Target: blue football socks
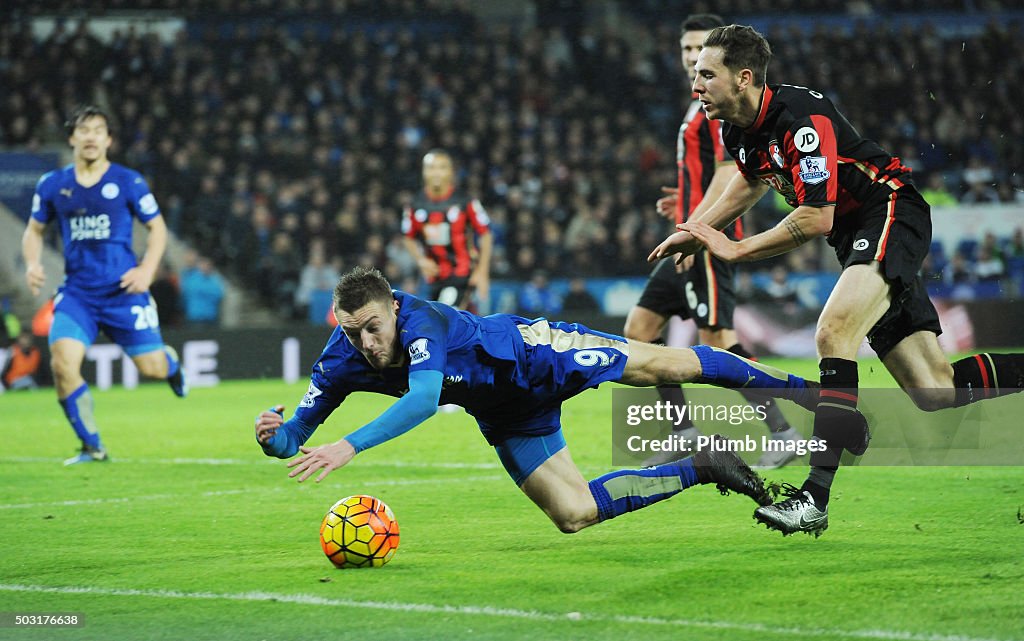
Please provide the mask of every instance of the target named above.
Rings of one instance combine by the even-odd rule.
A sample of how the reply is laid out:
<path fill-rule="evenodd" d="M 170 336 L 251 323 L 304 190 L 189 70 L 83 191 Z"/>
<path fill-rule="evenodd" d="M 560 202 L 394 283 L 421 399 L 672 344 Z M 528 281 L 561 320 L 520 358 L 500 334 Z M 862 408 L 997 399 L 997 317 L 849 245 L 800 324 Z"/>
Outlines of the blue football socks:
<path fill-rule="evenodd" d="M 788 373 L 776 368 L 745 359 L 728 351 L 710 346 L 700 345 L 692 348 L 701 363 L 702 375 L 696 382 L 710 384 L 726 388 L 738 388 L 776 390 L 772 395 L 793 400 L 806 407 L 816 404 L 816 389 L 813 399 L 805 398 L 811 393 L 811 389 L 803 378 Z"/>
<path fill-rule="evenodd" d="M 84 383 L 65 399 L 58 400 L 70 424 L 78 437 L 84 445 L 90 448 L 97 449 L 102 447 L 93 412 L 94 404 L 87 384 Z"/>
<path fill-rule="evenodd" d="M 599 521 L 604 521 L 647 506 L 670 497 L 698 483 L 696 470 L 691 457 L 685 459 L 649 468 L 615 471 L 589 481 L 589 488 L 596 501 Z"/>

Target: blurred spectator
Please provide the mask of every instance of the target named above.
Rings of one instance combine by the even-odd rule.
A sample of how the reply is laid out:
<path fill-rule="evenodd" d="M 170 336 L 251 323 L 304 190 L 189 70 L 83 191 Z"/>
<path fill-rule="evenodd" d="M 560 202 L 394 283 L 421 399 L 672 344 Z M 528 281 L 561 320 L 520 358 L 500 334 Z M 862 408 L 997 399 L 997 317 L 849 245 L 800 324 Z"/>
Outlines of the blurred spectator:
<path fill-rule="evenodd" d="M 790 282 L 788 272 L 782 265 L 774 267 L 771 271 L 771 279 L 765 286 L 764 290 L 770 301 L 774 303 L 784 305 L 797 303 L 798 299 L 798 295 L 794 285 Z"/>
<path fill-rule="evenodd" d="M 214 269 L 212 262 L 206 257 L 201 256 L 194 258 L 194 265 L 185 268 L 181 274 L 181 287 L 186 322 L 190 324 L 215 325 L 219 323 L 221 302 L 224 296 L 225 288 L 222 278 Z"/>
<path fill-rule="evenodd" d="M 5 347 L 11 344 L 21 333 L 21 325 L 20 321 L 12 311 L 10 297 L 4 296 L 0 301 L 0 347 Z"/>
<path fill-rule="evenodd" d="M 299 277 L 303 264 L 301 257 L 295 247 L 291 236 L 286 232 L 281 231 L 274 234 L 269 255 L 264 258 L 262 262 L 260 289 L 266 302 L 284 313 L 290 318 L 297 318 L 294 303 Z"/>
<path fill-rule="evenodd" d="M 967 284 L 974 281 L 974 274 L 971 266 L 962 252 L 957 251 L 943 270 L 943 279 L 947 285 Z"/>
<path fill-rule="evenodd" d="M 979 281 L 990 281 L 999 280 L 1005 276 L 1006 270 L 1006 266 L 1000 252 L 993 234 L 987 233 L 981 245 L 978 250 L 978 256 L 974 266 L 974 274 Z"/>
<path fill-rule="evenodd" d="M 1007 258 L 1024 258 L 1024 227 L 1017 227 L 1006 245 L 1005 254 Z"/>
<path fill-rule="evenodd" d="M 942 271 L 937 268 L 933 254 L 928 253 L 922 263 L 921 271 L 922 277 L 927 283 L 938 282 L 943 278 Z"/>
<path fill-rule="evenodd" d="M 601 307 L 598 301 L 587 289 L 586 284 L 586 280 L 580 277 L 574 277 L 569 284 L 569 289 L 563 301 L 562 310 L 566 316 L 571 318 L 573 314 L 596 314 L 601 312 Z"/>
<path fill-rule="evenodd" d="M 26 330 L 19 334 L 17 340 L 9 349 L 7 361 L 0 375 L 0 380 L 7 389 L 12 390 L 34 389 L 38 387 L 37 377 L 41 367 L 41 351 L 35 346 L 33 334 Z"/>
<path fill-rule="evenodd" d="M 972 156 L 968 161 L 967 165 L 963 172 L 963 179 L 967 186 L 967 191 L 960 197 L 960 202 L 966 204 L 991 203 L 998 203 L 1000 199 L 995 186 L 995 176 L 991 167 L 980 157 Z"/>
<path fill-rule="evenodd" d="M 530 281 L 522 286 L 518 299 L 518 305 L 520 313 L 530 316 L 543 316 L 560 313 L 562 306 L 562 300 L 550 289 L 547 274 L 539 269 L 533 275 Z"/>
<path fill-rule="evenodd" d="M 931 207 L 952 207 L 958 204 L 956 197 L 946 188 L 944 177 L 939 173 L 933 173 L 928 176 L 926 185 L 920 193 Z"/>
<path fill-rule="evenodd" d="M 300 276 L 299 285 L 295 294 L 295 304 L 298 311 L 312 323 L 319 324 L 331 310 L 333 290 L 340 277 L 339 270 L 333 265 L 327 263 L 325 255 L 325 242 L 321 239 L 314 239 L 310 245 L 310 257 L 308 262 L 303 268 Z"/>
<path fill-rule="evenodd" d="M 180 283 L 178 275 L 172 270 L 165 260 L 160 264 L 155 278 L 150 287 L 150 293 L 156 304 L 161 327 L 176 327 L 180 325 L 182 312 Z"/>

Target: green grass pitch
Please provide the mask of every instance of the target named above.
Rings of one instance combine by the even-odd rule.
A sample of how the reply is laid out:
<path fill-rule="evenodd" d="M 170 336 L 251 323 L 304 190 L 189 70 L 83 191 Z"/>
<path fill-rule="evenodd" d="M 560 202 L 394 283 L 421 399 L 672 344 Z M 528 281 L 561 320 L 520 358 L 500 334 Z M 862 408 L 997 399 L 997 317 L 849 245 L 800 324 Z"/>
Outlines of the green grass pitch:
<path fill-rule="evenodd" d="M 0 627 L 0 639 L 209 640 L 250 639 L 701 639 L 882 639 L 928 641 L 1024 638 L 1024 527 L 1017 516 L 1024 505 L 1024 467 L 853 468 L 839 472 L 826 535 L 782 537 L 754 524 L 751 501 L 700 486 L 635 514 L 564 536 L 514 487 L 466 414 L 441 414 L 403 437 L 365 453 L 321 483 L 295 484 L 281 461 L 264 457 L 252 437 L 253 416 L 275 402 L 285 403 L 290 411 L 305 391 L 305 383 L 229 382 L 176 400 L 162 384 L 96 393 L 96 414 L 113 463 L 62 468 L 59 461 L 73 453 L 75 441 L 50 390 L 0 396 L 0 612 L 84 612 L 85 626 L 72 629 Z M 401 527 L 401 543 L 393 562 L 379 570 L 336 570 L 320 552 L 317 533 L 321 518 L 334 501 L 355 492 L 375 495 L 393 507 Z M 569 448 L 587 477 L 610 470 L 610 390 L 602 387 L 568 402 L 562 415 Z M 313 438 L 312 445 L 336 439 L 370 419 L 391 401 L 359 394 L 346 402 Z M 863 385 L 892 385 L 876 363 L 861 367 Z M 799 484 L 807 470 L 805 461 L 766 477 Z M 814 373 L 810 361 L 769 361 L 802 374 Z"/>

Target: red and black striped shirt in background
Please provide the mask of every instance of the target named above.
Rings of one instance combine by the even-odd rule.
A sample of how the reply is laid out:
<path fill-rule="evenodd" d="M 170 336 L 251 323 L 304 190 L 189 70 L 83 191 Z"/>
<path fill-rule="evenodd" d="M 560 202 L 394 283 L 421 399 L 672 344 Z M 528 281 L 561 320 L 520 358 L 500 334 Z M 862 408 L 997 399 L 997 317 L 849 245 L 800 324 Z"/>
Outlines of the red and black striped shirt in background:
<path fill-rule="evenodd" d="M 835 226 L 857 223 L 864 205 L 872 205 L 891 200 L 894 193 L 906 185 L 913 187 L 909 169 L 873 141 L 862 137 L 826 96 L 810 89 L 783 84 L 766 86 L 757 118 L 751 127 L 744 129 L 727 122 L 724 127 L 725 146 L 735 159 L 740 170 L 748 179 L 759 179 L 784 196 L 790 207 L 835 205 Z"/>
<path fill-rule="evenodd" d="M 685 118 L 678 132 L 676 149 L 678 197 L 675 214 L 676 224 L 684 222 L 692 211 L 700 204 L 709 186 L 718 164 L 725 161 L 729 158 L 723 141 L 721 121 L 708 119 L 698 100 L 694 100 L 687 111 Z M 738 240 L 743 237 L 741 221 L 738 219 L 724 231 L 731 239 Z"/>
<path fill-rule="evenodd" d="M 468 233 L 470 226 L 478 236 L 489 232 L 489 218 L 485 209 L 477 199 L 471 199 L 456 191 L 454 186 L 445 197 L 433 200 L 423 191 L 419 192 L 403 213 L 402 230 L 403 234 L 421 243 L 427 256 L 437 263 L 439 270 L 437 277 L 429 282 L 455 277 L 468 278 L 473 268 Z"/>

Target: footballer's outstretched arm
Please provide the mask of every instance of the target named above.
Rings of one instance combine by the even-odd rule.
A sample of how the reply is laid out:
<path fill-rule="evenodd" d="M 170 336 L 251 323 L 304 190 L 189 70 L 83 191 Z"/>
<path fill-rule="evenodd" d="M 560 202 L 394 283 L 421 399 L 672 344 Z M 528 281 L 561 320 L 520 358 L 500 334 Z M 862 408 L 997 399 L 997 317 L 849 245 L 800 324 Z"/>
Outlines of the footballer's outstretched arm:
<path fill-rule="evenodd" d="M 751 208 L 768 191 L 768 186 L 757 179 L 749 179 L 737 171 L 731 179 L 720 197 L 709 207 L 692 220 L 699 220 L 718 230 L 723 229 Z M 701 244 L 689 231 L 683 230 L 671 235 L 655 248 L 649 256 L 647 261 L 652 262 L 673 254 L 689 255 L 696 252 Z"/>
<path fill-rule="evenodd" d="M 318 470 L 322 470 L 315 481 L 320 482 L 333 470 L 344 466 L 358 453 L 405 433 L 434 415 L 437 411 L 444 376 L 442 372 L 434 370 L 422 370 L 409 373 L 409 391 L 376 419 L 337 442 L 312 448 L 301 446 L 297 449 L 304 455 L 289 463 L 288 467 L 294 468 L 288 477 L 301 475 L 298 480 L 302 482 Z"/>
<path fill-rule="evenodd" d="M 739 241 L 733 241 L 719 231 L 701 221 L 682 225 L 685 229 L 690 232 L 715 256 L 727 262 L 746 262 L 760 260 L 790 251 L 804 244 L 813 238 L 826 234 L 831 230 L 834 216 L 834 205 L 818 207 L 803 205 L 794 210 L 774 227 Z"/>

